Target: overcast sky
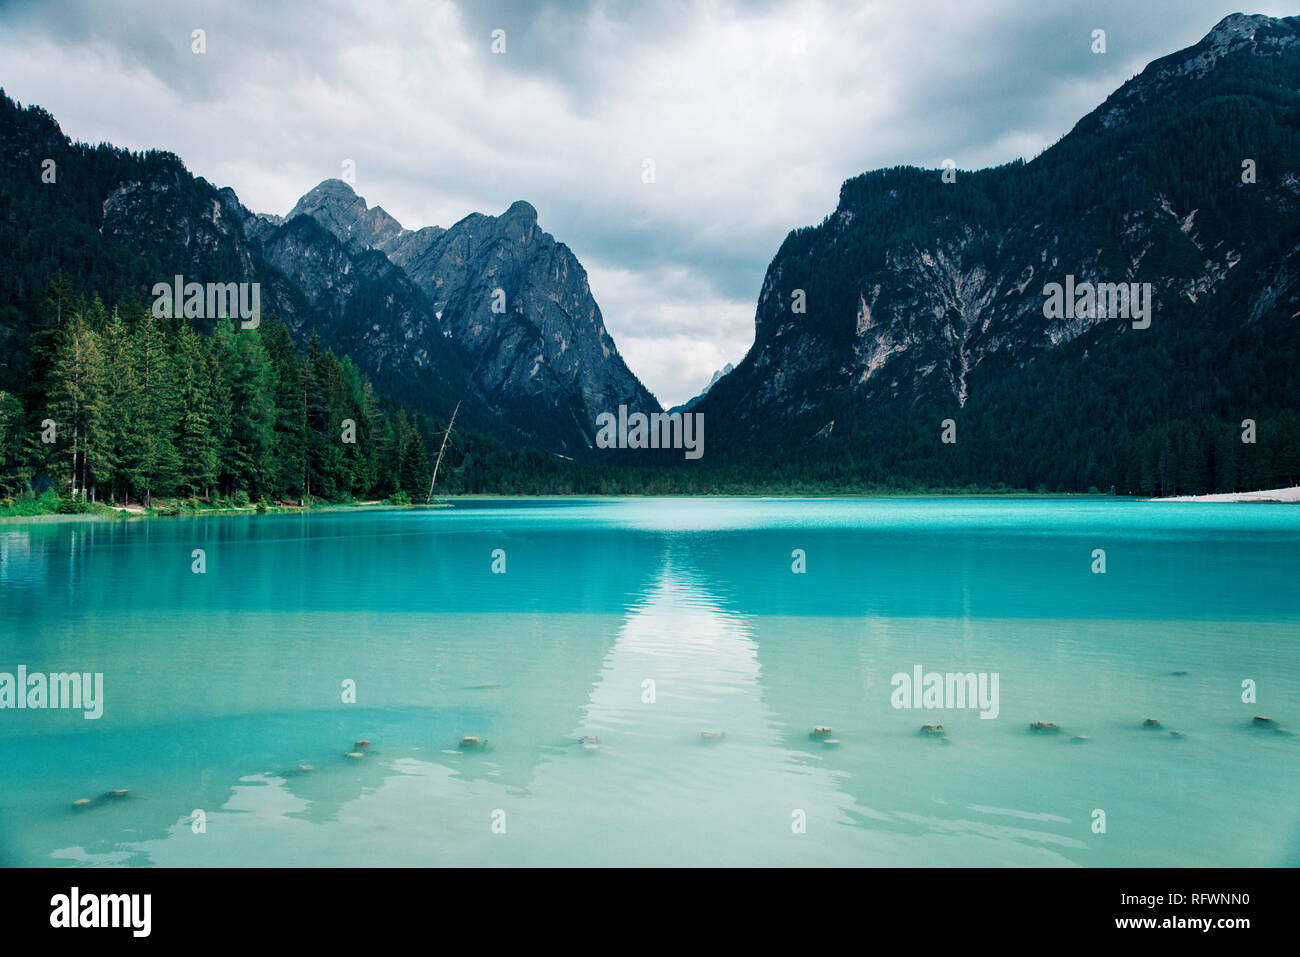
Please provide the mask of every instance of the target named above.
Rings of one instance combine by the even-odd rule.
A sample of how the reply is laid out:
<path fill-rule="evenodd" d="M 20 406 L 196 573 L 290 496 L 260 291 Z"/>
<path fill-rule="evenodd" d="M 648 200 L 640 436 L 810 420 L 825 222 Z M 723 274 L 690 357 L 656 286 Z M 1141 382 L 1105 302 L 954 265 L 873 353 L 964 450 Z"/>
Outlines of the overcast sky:
<path fill-rule="evenodd" d="M 1218 0 L 1155 0 L 1085 3 L 1062 0 L 929 0 L 925 2 L 677 2 L 365 0 L 323 3 L 0 0 L 0 83 L 12 98 L 46 107 L 73 139 L 176 151 L 195 174 L 235 190 L 246 207 L 284 215 L 302 193 L 355 161 L 357 192 L 408 226 L 450 225 L 472 211 L 499 214 L 518 198 L 534 204 L 543 227 L 572 248 L 585 267 L 608 328 L 630 367 L 667 407 L 697 393 L 717 368 L 740 361 L 752 341 L 755 302 L 766 268 L 788 230 L 818 222 L 834 208 L 842 180 L 868 169 L 901 164 L 974 168 L 1037 155 L 1150 60 L 1193 44 L 1236 7 Z M 1287 15 L 1295 11 L 1264 2 L 1243 12 Z M 1091 53 L 1092 30 L 1106 30 L 1106 55 Z M 206 31 L 206 53 L 191 52 L 194 29 Z M 504 30 L 505 53 L 493 53 L 493 31 Z M 655 182 L 642 182 L 646 160 L 654 161 Z"/>

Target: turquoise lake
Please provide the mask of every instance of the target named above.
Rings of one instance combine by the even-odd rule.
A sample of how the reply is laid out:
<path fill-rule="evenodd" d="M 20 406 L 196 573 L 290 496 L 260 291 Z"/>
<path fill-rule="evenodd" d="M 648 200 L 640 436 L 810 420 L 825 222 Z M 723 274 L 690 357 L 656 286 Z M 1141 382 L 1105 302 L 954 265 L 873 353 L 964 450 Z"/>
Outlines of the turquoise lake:
<path fill-rule="evenodd" d="M 453 508 L 98 522 L 0 523 L 0 671 L 103 673 L 104 715 L 88 721 L 80 710 L 0 709 L 0 863 L 11 866 L 480 865 L 1293 866 L 1300 863 L 1300 737 L 1252 721 L 1259 714 L 1300 732 L 1300 506 L 1035 499 L 671 499 L 457 500 Z M 998 707 L 896 708 L 894 675 L 922 673 L 997 675 Z M 1034 721 L 1054 721 L 1060 733 L 1031 732 Z"/>

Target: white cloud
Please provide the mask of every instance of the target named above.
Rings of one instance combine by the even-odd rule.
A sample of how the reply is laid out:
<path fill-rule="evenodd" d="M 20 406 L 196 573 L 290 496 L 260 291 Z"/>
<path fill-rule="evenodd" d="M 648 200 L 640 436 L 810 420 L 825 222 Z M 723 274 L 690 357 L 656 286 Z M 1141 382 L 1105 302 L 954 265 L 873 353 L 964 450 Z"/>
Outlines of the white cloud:
<path fill-rule="evenodd" d="M 589 283 L 622 356 L 666 408 L 680 404 L 699 393 L 715 371 L 741 360 L 751 343 L 755 305 L 750 299 L 731 299 L 719 295 L 708 280 L 679 265 L 641 270 L 587 263 Z"/>

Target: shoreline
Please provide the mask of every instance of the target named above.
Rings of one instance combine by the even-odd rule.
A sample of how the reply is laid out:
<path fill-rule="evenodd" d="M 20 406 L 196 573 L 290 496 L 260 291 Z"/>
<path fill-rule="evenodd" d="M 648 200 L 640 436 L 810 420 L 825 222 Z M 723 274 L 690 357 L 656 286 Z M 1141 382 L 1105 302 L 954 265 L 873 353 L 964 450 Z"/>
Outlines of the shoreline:
<path fill-rule="evenodd" d="M 1231 493 L 1215 493 L 1192 496 L 1173 496 L 1147 499 L 1146 501 L 1161 502 L 1226 503 L 1252 502 L 1261 503 L 1290 504 L 1300 502 L 1300 485 L 1294 487 Z"/>
<path fill-rule="evenodd" d="M 410 505 L 397 505 L 377 501 L 354 503 L 333 503 L 305 507 L 289 506 L 271 506 L 259 511 L 255 506 L 241 507 L 209 507 L 183 510 L 178 512 L 159 509 L 147 511 L 134 507 L 109 506 L 104 509 L 77 513 L 36 513 L 28 515 L 0 515 L 0 524 L 24 522 L 41 523 L 55 523 L 89 521 L 128 521 L 162 519 L 186 519 L 212 517 L 286 515 L 364 509 L 370 511 L 449 508 L 450 504 Z"/>
<path fill-rule="evenodd" d="M 1108 499 L 1148 502 L 1235 503 L 1260 503 L 1283 504 L 1300 503 L 1300 486 L 1243 492 L 1161 497 L 1119 496 L 1107 493 L 922 491 L 853 493 L 843 492 L 782 494 L 770 492 L 743 494 L 634 494 L 612 495 L 588 494 L 552 494 L 538 495 L 485 493 L 445 496 L 433 504 L 392 504 L 382 501 L 324 504 L 306 507 L 272 506 L 260 511 L 255 506 L 189 509 L 179 512 L 161 510 L 145 511 L 137 507 L 115 507 L 83 513 L 39 513 L 27 515 L 0 515 L 0 526 L 10 523 L 58 523 L 92 521 L 127 521 L 147 519 L 176 519 L 242 515 L 257 516 L 364 510 L 371 511 L 411 511 L 453 508 L 459 502 L 520 500 L 525 501 L 559 501 L 589 499 L 791 499 L 893 499 L 897 498 L 1010 499 Z"/>

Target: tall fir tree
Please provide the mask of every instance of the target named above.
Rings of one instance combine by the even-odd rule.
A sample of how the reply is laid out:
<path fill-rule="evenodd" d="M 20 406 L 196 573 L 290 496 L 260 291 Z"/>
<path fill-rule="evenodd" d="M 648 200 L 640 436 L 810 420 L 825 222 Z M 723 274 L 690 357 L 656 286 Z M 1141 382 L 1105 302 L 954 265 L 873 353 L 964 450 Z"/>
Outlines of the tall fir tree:
<path fill-rule="evenodd" d="M 49 376 L 50 390 L 48 405 L 49 417 L 54 421 L 60 445 L 68 456 L 66 473 L 72 495 L 89 498 L 89 489 L 96 478 L 107 473 L 102 470 L 103 460 L 97 457 L 102 410 L 104 369 L 95 335 L 85 314 L 78 312 L 73 314 L 61 338 Z"/>
<path fill-rule="evenodd" d="M 116 502 L 120 496 L 124 502 L 129 502 L 131 495 L 141 488 L 141 478 L 146 449 L 143 417 L 144 396 L 138 379 L 132 332 L 123 318 L 121 309 L 115 306 L 100 336 L 101 350 L 105 370 L 104 393 L 103 443 L 111 458 L 111 471 L 108 481 L 110 501 Z"/>
<path fill-rule="evenodd" d="M 140 491 L 146 505 L 150 504 L 154 494 L 172 494 L 179 483 L 181 474 L 181 460 L 175 444 L 180 405 L 174 366 L 169 355 L 169 345 L 164 327 L 149 311 L 143 311 L 138 320 L 134 335 L 135 343 L 134 357 L 142 399 L 140 409 L 139 426 L 143 453 L 139 469 Z"/>
<path fill-rule="evenodd" d="M 218 461 L 216 444 L 213 432 L 214 398 L 207 362 L 207 349 L 199 336 L 187 322 L 181 326 L 174 355 L 174 362 L 178 400 L 178 416 L 176 445 L 180 460 L 180 484 L 183 490 L 192 495 L 202 494 L 206 497 L 217 476 Z"/>
<path fill-rule="evenodd" d="M 412 501 L 423 502 L 428 492 L 431 473 L 429 458 L 424 440 L 418 428 L 412 428 L 409 432 L 401 455 L 400 476 L 400 489 L 406 492 Z"/>
<path fill-rule="evenodd" d="M 217 325 L 216 335 L 221 344 L 222 373 L 230 392 L 231 425 L 225 466 L 232 470 L 237 486 L 255 497 L 273 494 L 276 407 L 274 403 L 275 371 L 257 330 L 236 330 L 230 321 L 224 320 Z"/>
<path fill-rule="evenodd" d="M 259 330 L 263 336 L 263 342 L 276 373 L 275 408 L 275 484 L 278 492 L 300 497 L 304 494 L 308 435 L 302 364 L 293 346 L 288 327 L 274 314 L 261 323 Z"/>

